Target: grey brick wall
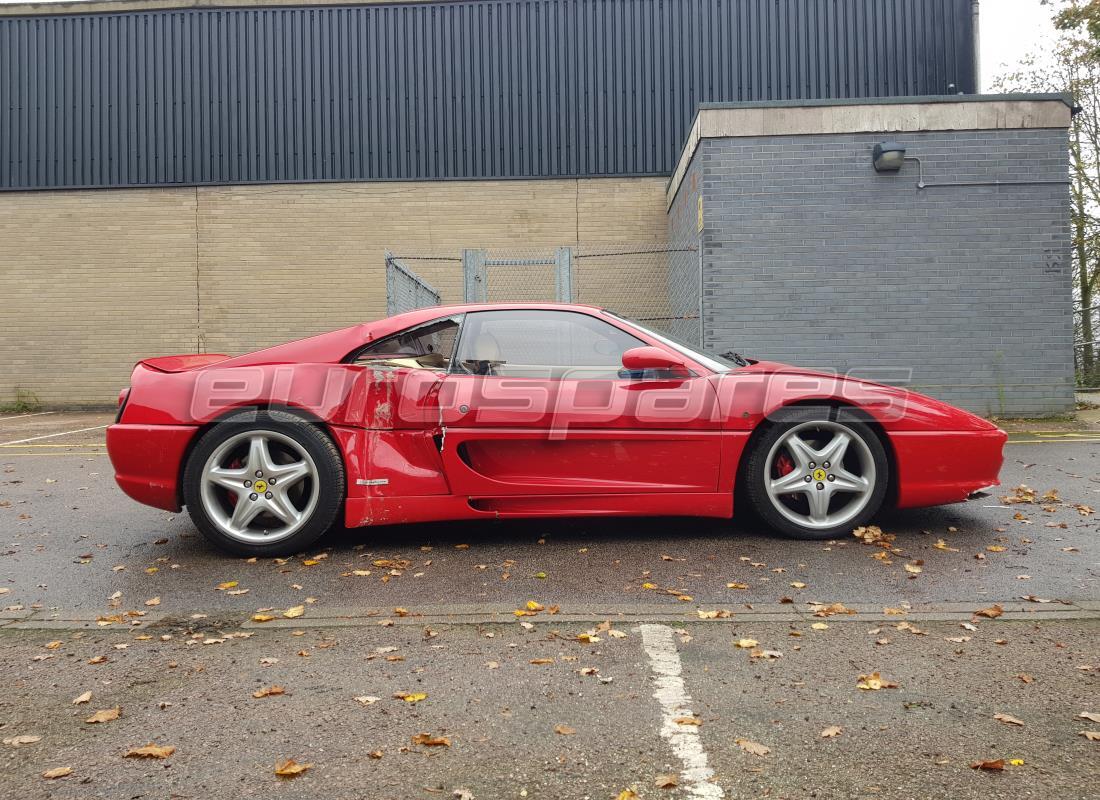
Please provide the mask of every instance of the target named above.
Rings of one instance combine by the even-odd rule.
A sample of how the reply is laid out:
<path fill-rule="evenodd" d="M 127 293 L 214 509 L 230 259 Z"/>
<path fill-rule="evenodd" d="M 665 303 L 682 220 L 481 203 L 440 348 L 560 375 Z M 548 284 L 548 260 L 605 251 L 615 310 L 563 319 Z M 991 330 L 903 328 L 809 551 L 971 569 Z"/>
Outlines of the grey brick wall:
<path fill-rule="evenodd" d="M 1056 129 L 905 133 L 901 135 L 849 134 L 703 139 L 692 161 L 704 199 L 703 263 L 705 344 L 720 351 L 731 347 L 747 355 L 848 372 L 912 370 L 911 387 L 986 415 L 1035 416 L 1064 412 L 1073 407 L 1069 198 L 1066 185 L 957 186 L 917 188 L 917 163 L 907 161 L 899 174 L 877 175 L 870 164 L 874 142 L 894 137 L 922 160 L 926 183 L 997 180 L 1010 181 L 1067 179 L 1067 131 Z M 682 215 L 694 219 L 694 198 L 686 181 L 669 214 L 674 232 Z"/>
<path fill-rule="evenodd" d="M 702 338 L 702 326 L 699 318 L 700 304 L 700 265 L 702 238 L 697 227 L 697 205 L 700 194 L 702 168 L 700 159 L 693 159 L 685 174 L 675 203 L 669 210 L 669 245 L 671 249 L 668 262 L 668 289 L 669 305 L 674 318 L 667 327 L 672 334 L 687 342 L 699 344 Z"/>

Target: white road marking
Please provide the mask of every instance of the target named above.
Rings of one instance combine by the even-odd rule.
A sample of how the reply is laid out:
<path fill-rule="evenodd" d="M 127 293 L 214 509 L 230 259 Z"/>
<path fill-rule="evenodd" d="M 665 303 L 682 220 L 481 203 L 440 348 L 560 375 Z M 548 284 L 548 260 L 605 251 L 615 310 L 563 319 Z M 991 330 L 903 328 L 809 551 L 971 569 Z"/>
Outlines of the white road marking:
<path fill-rule="evenodd" d="M 22 444 L 43 439 L 52 438 L 96 430 L 105 429 L 108 424 L 81 429 L 61 432 L 43 435 L 0 443 L 0 446 L 15 445 Z"/>
<path fill-rule="evenodd" d="M 657 687 L 652 696 L 660 703 L 662 710 L 661 736 L 668 741 L 674 753 L 682 762 L 683 768 L 680 774 L 680 785 L 689 797 L 717 800 L 726 796 L 722 788 L 710 780 L 715 773 L 711 769 L 696 726 L 676 724 L 675 720 L 680 717 L 693 716 L 691 701 L 682 678 L 682 665 L 671 628 L 665 625 L 645 624 L 639 627 Z"/>
<path fill-rule="evenodd" d="M 0 417 L 0 422 L 17 419 L 45 415 L 50 415 L 58 412 L 52 411 L 47 411 L 45 412 L 40 412 L 26 413 L 2 417 Z"/>

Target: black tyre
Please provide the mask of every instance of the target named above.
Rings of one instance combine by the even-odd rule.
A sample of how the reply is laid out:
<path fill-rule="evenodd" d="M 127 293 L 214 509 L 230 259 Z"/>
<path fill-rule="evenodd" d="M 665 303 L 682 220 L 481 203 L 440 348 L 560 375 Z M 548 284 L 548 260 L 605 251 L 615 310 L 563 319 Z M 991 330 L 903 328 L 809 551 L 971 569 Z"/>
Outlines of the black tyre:
<path fill-rule="evenodd" d="M 762 520 L 777 531 L 792 538 L 809 539 L 827 539 L 847 535 L 854 528 L 864 524 L 879 510 L 885 498 L 889 481 L 889 463 L 882 442 L 871 428 L 853 414 L 837 408 L 797 407 L 778 411 L 768 421 L 768 427 L 752 442 L 742 477 L 745 497 Z"/>
<path fill-rule="evenodd" d="M 345 498 L 345 472 L 338 447 L 320 427 L 298 416 L 282 411 L 242 411 L 216 424 L 202 436 L 193 449 L 183 472 L 183 500 L 196 527 L 214 545 L 237 556 L 282 557 L 299 552 L 315 542 L 335 521 Z"/>

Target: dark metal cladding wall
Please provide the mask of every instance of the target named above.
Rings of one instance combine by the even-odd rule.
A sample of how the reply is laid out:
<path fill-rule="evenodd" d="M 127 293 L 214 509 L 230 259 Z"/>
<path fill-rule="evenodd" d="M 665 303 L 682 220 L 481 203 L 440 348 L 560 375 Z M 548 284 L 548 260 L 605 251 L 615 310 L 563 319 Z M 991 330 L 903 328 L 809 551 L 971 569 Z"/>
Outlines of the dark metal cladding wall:
<path fill-rule="evenodd" d="M 698 102 L 939 94 L 974 91 L 970 0 L 469 0 L 457 2 L 349 7 L 285 7 L 0 18 L 0 189 L 304 181 L 668 174 Z"/>

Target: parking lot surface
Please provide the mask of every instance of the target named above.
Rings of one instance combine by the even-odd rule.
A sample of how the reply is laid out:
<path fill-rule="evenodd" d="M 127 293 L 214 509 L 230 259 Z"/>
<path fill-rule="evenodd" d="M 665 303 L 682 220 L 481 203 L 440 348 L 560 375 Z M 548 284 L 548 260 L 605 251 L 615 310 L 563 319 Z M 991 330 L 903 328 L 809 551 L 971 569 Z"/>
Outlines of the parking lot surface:
<path fill-rule="evenodd" d="M 115 487 L 102 439 L 110 414 L 45 414 L 0 417 L 0 664 L 12 678 L 0 701 L 0 739 L 38 738 L 0 746 L 0 768 L 18 797 L 243 797 L 267 795 L 383 798 L 638 797 L 1095 797 L 1100 744 L 1082 733 L 1099 730 L 1100 618 L 1100 447 L 1100 434 L 1065 431 L 1012 433 L 1000 492 L 957 506 L 886 514 L 877 522 L 884 536 L 801 543 L 775 537 L 751 523 L 681 519 L 536 521 L 408 526 L 334 532 L 300 557 L 249 562 L 212 551 L 186 518 L 136 505 Z M 166 758 L 123 758 L 125 751 L 151 743 L 176 749 Z M 287 759 L 313 765 L 297 777 L 277 777 L 274 765 Z M 1037 490 L 1036 503 L 1002 503 L 1021 483 Z M 88 724 L 94 712 L 118 707 L 118 719 Z M 73 770 L 62 778 L 41 777 L 54 767 Z M 273 685 L 285 693 L 251 696 Z"/>

